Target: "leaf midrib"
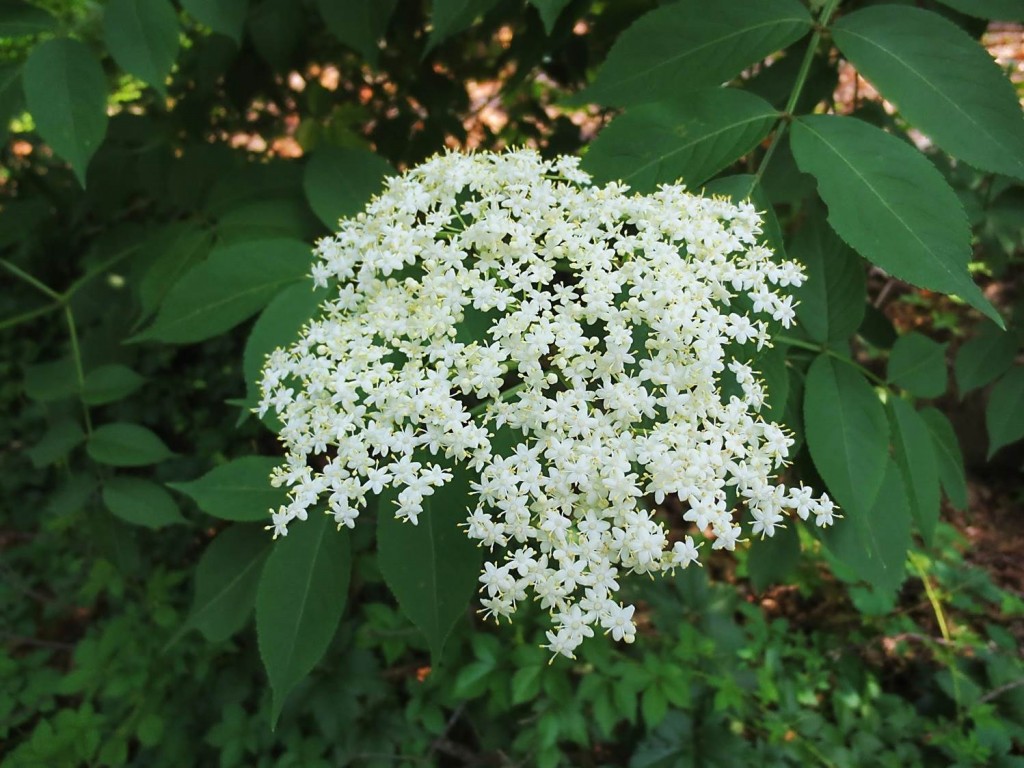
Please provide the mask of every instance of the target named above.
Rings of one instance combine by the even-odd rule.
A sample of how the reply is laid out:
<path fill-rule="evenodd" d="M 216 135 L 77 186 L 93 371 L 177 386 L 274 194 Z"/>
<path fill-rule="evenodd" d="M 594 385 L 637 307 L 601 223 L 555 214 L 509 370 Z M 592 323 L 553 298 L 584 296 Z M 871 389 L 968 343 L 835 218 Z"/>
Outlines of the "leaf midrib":
<path fill-rule="evenodd" d="M 988 129 L 987 123 L 977 121 L 970 112 L 964 109 L 959 102 L 951 98 L 927 77 L 907 61 L 888 48 L 873 40 L 845 26 L 841 31 L 874 47 L 900 64 L 910 73 L 927 86 L 930 91 L 942 101 L 945 105 L 961 115 L 974 129 L 982 133 L 1011 157 L 1016 157 L 1017 154 Z M 1017 156 L 1017 164 L 1020 165 L 1020 160 Z"/>
<path fill-rule="evenodd" d="M 760 115 L 743 119 L 727 125 L 715 131 L 704 134 L 686 143 L 682 144 L 676 149 L 661 155 L 655 159 L 639 166 L 625 178 L 631 178 L 645 171 L 652 166 L 661 164 L 670 158 L 682 153 L 703 142 L 712 141 L 723 134 L 762 120 L 773 118 L 777 114 L 773 110 Z"/>
<path fill-rule="evenodd" d="M 960 277 L 950 269 L 949 265 L 938 255 L 896 211 L 885 198 L 844 154 L 804 120 L 799 120 L 799 125 L 807 130 L 825 146 L 832 151 L 863 185 L 869 191 L 877 198 L 882 205 L 891 215 L 921 246 L 928 253 L 932 255 L 943 271 L 957 282 L 961 281 Z"/>
<path fill-rule="evenodd" d="M 810 27 L 806 18 L 794 17 L 772 19 L 772 20 L 743 28 L 685 50 L 678 54 L 662 61 L 648 69 L 636 71 L 627 77 L 611 81 L 604 85 L 604 89 L 620 87 L 627 83 L 640 79 L 645 79 L 654 72 L 665 67 L 671 66 L 682 60 L 692 56 L 706 48 L 717 46 L 737 37 L 766 28 L 774 26 L 781 26 L 785 23 L 797 23 Z"/>

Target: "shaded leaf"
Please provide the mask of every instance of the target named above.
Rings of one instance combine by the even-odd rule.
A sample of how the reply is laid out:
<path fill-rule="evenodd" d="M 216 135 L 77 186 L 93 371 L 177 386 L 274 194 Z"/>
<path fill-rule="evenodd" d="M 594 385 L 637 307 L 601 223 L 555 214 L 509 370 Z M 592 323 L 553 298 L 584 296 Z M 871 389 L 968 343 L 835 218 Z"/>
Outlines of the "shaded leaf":
<path fill-rule="evenodd" d="M 215 32 L 225 35 L 240 44 L 243 27 L 248 9 L 249 0 L 181 0 L 182 7 L 199 22 L 209 27 Z"/>
<path fill-rule="evenodd" d="M 306 27 L 303 13 L 297 12 L 293 0 L 263 0 L 253 7 L 248 20 L 248 29 L 254 46 L 263 58 L 276 70 L 287 69 L 293 53 Z"/>
<path fill-rule="evenodd" d="M 38 402 L 51 402 L 70 397 L 76 394 L 78 387 L 76 369 L 74 361 L 70 357 L 42 363 L 38 363 L 28 367 L 25 372 L 24 386 L 25 394 L 31 399 Z"/>
<path fill-rule="evenodd" d="M 146 427 L 131 423 L 119 422 L 102 425 L 94 431 L 87 444 L 87 452 L 91 458 L 102 464 L 126 467 L 143 466 L 160 462 L 174 455 L 159 437 Z"/>
<path fill-rule="evenodd" d="M 185 522 L 173 499 L 161 485 L 143 478 L 126 476 L 118 476 L 103 481 L 102 497 L 107 508 L 112 514 L 129 523 L 153 529 Z"/>
<path fill-rule="evenodd" d="M 9 0 L 0 6 L 0 38 L 10 38 L 27 36 L 52 31 L 57 27 L 57 20 L 47 12 L 26 2 L 20 2 L 16 0 Z"/>
<path fill-rule="evenodd" d="M 615 119 L 602 131 L 584 156 L 583 166 L 599 183 L 620 180 L 641 192 L 653 192 L 658 184 L 682 181 L 692 188 L 697 186 L 750 151 L 766 136 L 777 117 L 775 109 L 761 98 L 739 89 L 715 88 L 687 93 L 677 101 L 667 101 L 633 107 Z"/>
<path fill-rule="evenodd" d="M 213 246 L 213 233 L 193 218 L 170 224 L 158 230 L 147 242 L 146 247 L 157 253 L 141 278 L 138 291 L 143 317 L 148 317 L 157 310 L 172 286 L 194 266 L 206 258 Z"/>
<path fill-rule="evenodd" d="M 57 462 L 66 457 L 74 448 L 85 440 L 86 435 L 77 419 L 63 417 L 51 424 L 41 439 L 26 451 L 33 465 L 37 468 L 41 468 Z"/>
<path fill-rule="evenodd" d="M 891 351 L 888 363 L 888 379 L 917 397 L 936 398 L 945 392 L 948 378 L 945 355 L 946 345 L 937 342 L 919 333 L 912 332 L 899 337 Z"/>
<path fill-rule="evenodd" d="M 898 467 L 893 461 L 886 459 L 881 489 L 872 505 L 862 512 L 850 511 L 825 532 L 824 539 L 831 553 L 861 579 L 883 593 L 894 593 L 904 581 L 906 556 L 911 543 L 910 514 L 906 493 Z"/>
<path fill-rule="evenodd" d="M 772 585 L 786 581 L 799 561 L 801 551 L 798 533 L 795 524 L 791 522 L 784 528 L 777 529 L 774 536 L 752 542 L 747 561 L 748 570 L 753 587 L 757 592 L 762 592 Z"/>
<path fill-rule="evenodd" d="M 928 407 L 921 410 L 920 414 L 928 427 L 932 437 L 938 463 L 940 483 L 950 502 L 956 509 L 963 510 L 967 509 L 968 499 L 964 463 L 956 434 L 947 417 L 935 408 Z"/>
<path fill-rule="evenodd" d="M 168 0 L 110 0 L 104 9 L 104 38 L 111 55 L 122 68 L 152 86 L 163 95 L 167 94 L 165 81 L 177 57 L 180 31 L 176 12 Z"/>
<path fill-rule="evenodd" d="M 204 340 L 220 334 L 249 318 L 258 311 L 285 286 L 301 279 L 308 273 L 311 259 L 309 246 L 298 240 L 279 238 L 238 244 L 215 249 L 205 261 L 192 268 L 170 289 L 153 324 L 146 330 L 134 337 L 132 341 L 155 340 L 173 343 L 190 343 Z"/>
<path fill-rule="evenodd" d="M 80 183 L 84 186 L 87 166 L 103 139 L 107 129 L 107 82 L 99 62 L 89 48 L 79 41 L 67 37 L 45 41 L 34 47 L 24 65 L 22 78 L 27 105 L 39 133 L 55 152 L 68 161 Z"/>
<path fill-rule="evenodd" d="M 963 13 L 981 18 L 1006 21 L 1024 21 L 1024 2 L 1020 0 L 938 0 L 943 4 Z"/>
<path fill-rule="evenodd" d="M 800 325 L 813 340 L 826 344 L 830 342 L 845 341 L 857 331 L 865 317 L 866 281 L 862 260 L 834 232 L 819 215 L 809 219 L 797 233 L 789 247 L 789 255 L 802 263 L 806 269 L 807 280 L 795 293 L 798 303 L 796 310 Z"/>
<path fill-rule="evenodd" d="M 545 28 L 546 33 L 550 35 L 558 18 L 567 5 L 569 4 L 570 0 L 529 0 L 530 5 L 534 6 L 538 10 Z"/>
<path fill-rule="evenodd" d="M 246 402 L 250 408 L 257 407 L 259 396 L 258 380 L 267 355 L 276 348 L 286 346 L 297 340 L 301 330 L 314 316 L 328 293 L 326 289 L 314 290 L 310 284 L 300 283 L 287 288 L 275 297 L 262 312 L 254 324 L 247 340 L 243 360 L 243 368 L 248 394 Z M 264 420 L 277 418 L 268 413 Z"/>
<path fill-rule="evenodd" d="M 12 62 L 0 63 L 0 142 L 6 142 L 9 131 L 9 124 L 12 118 L 19 108 L 23 96 L 21 86 L 21 67 L 17 64 Z M 4 238 L 0 236 L 0 242 Z"/>
<path fill-rule="evenodd" d="M 989 446 L 988 457 L 991 458 L 999 449 L 1024 437 L 1024 367 L 1015 367 L 996 382 L 991 391 L 986 409 L 986 424 L 989 437 Z"/>
<path fill-rule="evenodd" d="M 254 607 L 263 564 L 270 553 L 272 540 L 268 532 L 256 525 L 233 525 L 220 532 L 206 548 L 196 567 L 195 576 L 195 594 L 186 626 L 196 628 L 211 642 L 220 642 L 232 636 L 244 626 Z"/>
<path fill-rule="evenodd" d="M 1017 350 L 1018 344 L 1015 336 L 1001 329 L 989 321 L 985 321 L 979 333 L 960 347 L 955 362 L 955 375 L 961 398 L 972 390 L 986 385 L 1007 371 L 1013 363 Z"/>
<path fill-rule="evenodd" d="M 223 213 L 216 223 L 217 244 L 221 247 L 240 243 L 277 238 L 293 238 L 307 241 L 322 230 L 319 222 L 302 199 L 286 199 L 282 198 L 257 201 L 243 203 Z"/>
<path fill-rule="evenodd" d="M 791 147 L 799 168 L 817 178 L 819 193 L 829 207 L 829 222 L 838 234 L 859 253 L 894 276 L 921 287 L 957 294 L 998 323 L 1003 321 L 968 274 L 967 263 L 971 255 L 969 226 L 960 201 L 935 167 L 922 154 L 898 138 L 853 117 L 818 115 L 799 118 L 792 123 Z"/>
<path fill-rule="evenodd" d="M 466 520 L 472 475 L 463 468 L 454 467 L 451 481 L 423 500 L 424 509 L 416 524 L 399 520 L 394 515 L 398 492 L 388 487 L 381 496 L 378 515 L 378 563 L 386 583 L 397 599 L 402 612 L 426 635 L 435 664 L 440 657 L 445 641 L 456 621 L 465 615 L 467 606 L 476 591 L 483 552 L 458 526 Z"/>
<path fill-rule="evenodd" d="M 265 456 L 249 456 L 236 459 L 216 467 L 200 478 L 187 482 L 171 482 L 168 486 L 192 498 L 203 512 L 221 519 L 237 521 L 270 521 L 270 511 L 287 502 L 286 489 L 272 487 L 270 483 L 270 472 L 281 463 L 280 458 Z"/>
<path fill-rule="evenodd" d="M 267 671 L 273 693 L 272 722 L 276 723 L 288 693 L 310 672 L 323 655 L 335 633 L 347 599 L 351 561 L 347 531 L 337 532 L 331 516 L 313 513 L 307 521 L 296 521 L 290 528 L 287 536 L 275 543 L 261 576 L 256 599 L 256 624 L 260 654 Z"/>
<path fill-rule="evenodd" d="M 322 222 L 333 231 L 337 228 L 339 220 L 362 211 L 372 196 L 382 191 L 384 178 L 394 173 L 393 167 L 380 156 L 368 150 L 347 148 L 327 147 L 312 153 L 305 167 L 303 186 L 310 205 Z"/>
<path fill-rule="evenodd" d="M 808 371 L 804 392 L 804 415 L 805 437 L 813 462 L 835 498 L 851 515 L 866 514 L 874 502 L 882 482 L 888 457 L 888 427 L 884 411 L 876 393 L 860 373 L 824 353 L 816 358 Z"/>
<path fill-rule="evenodd" d="M 1013 85 L 987 51 L 962 29 L 936 13 L 901 5 L 877 5 L 843 16 L 832 28 L 834 39 L 842 52 L 885 98 L 895 104 L 902 116 L 947 152 L 980 169 L 1024 178 L 1024 116 Z"/>
<path fill-rule="evenodd" d="M 384 37 L 398 0 L 317 0 L 317 5 L 330 33 L 341 42 L 359 53 L 372 66 L 376 67 L 379 59 L 379 43 Z"/>
<path fill-rule="evenodd" d="M 497 0 L 433 0 L 430 19 L 432 28 L 427 45 L 428 52 L 446 39 L 470 27 L 476 19 L 486 14 L 497 4 Z"/>
<path fill-rule="evenodd" d="M 89 405 L 103 405 L 123 399 L 140 388 L 146 379 L 124 365 L 116 364 L 110 364 L 93 369 L 85 376 L 81 393 L 82 401 Z"/>
<path fill-rule="evenodd" d="M 937 454 L 933 439 L 927 424 L 918 412 L 907 402 L 897 397 L 890 397 L 889 409 L 895 460 L 902 474 L 911 511 L 926 544 L 931 545 L 940 510 L 940 486 Z"/>
<path fill-rule="evenodd" d="M 740 0 L 720 0 L 712 4 L 695 0 L 678 0 L 645 14 L 617 38 L 592 85 L 573 101 L 620 105 L 638 104 L 675 96 L 682 91 L 718 86 L 739 74 L 743 69 L 794 42 L 811 30 L 812 20 L 806 9 L 796 0 L 760 0 L 756 4 Z"/>

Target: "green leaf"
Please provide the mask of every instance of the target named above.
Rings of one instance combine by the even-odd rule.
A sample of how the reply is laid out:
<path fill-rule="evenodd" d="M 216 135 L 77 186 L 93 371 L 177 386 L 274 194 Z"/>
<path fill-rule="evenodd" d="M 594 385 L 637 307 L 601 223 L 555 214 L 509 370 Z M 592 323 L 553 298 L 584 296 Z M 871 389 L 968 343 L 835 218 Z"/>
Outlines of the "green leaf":
<path fill-rule="evenodd" d="M 384 178 L 395 173 L 393 167 L 380 156 L 368 150 L 347 148 L 328 147 L 314 151 L 306 164 L 303 182 L 305 193 L 311 207 L 323 223 L 334 232 L 341 218 L 352 216 L 363 210 L 370 198 L 382 190 Z"/>
<path fill-rule="evenodd" d="M 86 436 L 78 420 L 66 417 L 62 417 L 49 426 L 48 430 L 39 441 L 26 451 L 34 467 L 43 468 L 64 459 L 75 447 L 84 441 Z"/>
<path fill-rule="evenodd" d="M 940 510 L 940 486 L 938 461 L 935 444 L 927 424 L 921 415 L 907 402 L 897 397 L 891 397 L 889 401 L 889 411 L 895 459 L 903 478 L 912 514 L 927 545 L 931 545 Z"/>
<path fill-rule="evenodd" d="M 107 129 L 107 82 L 99 61 L 84 43 L 68 38 L 60 38 L 43 42 L 33 48 L 24 66 L 22 79 L 27 105 L 40 135 L 56 152 L 70 163 L 80 183 L 84 186 L 87 166 L 103 139 Z"/>
<path fill-rule="evenodd" d="M 862 513 L 849 512 L 823 535 L 830 552 L 844 565 L 850 568 L 858 577 L 884 593 L 894 593 L 904 581 L 906 556 L 911 543 L 910 514 L 905 490 L 899 469 L 894 462 L 886 458 L 883 465 L 883 481 L 875 502 Z"/>
<path fill-rule="evenodd" d="M 5 143 L 8 137 L 10 121 L 18 110 L 22 99 L 21 78 L 21 66 L 14 63 L 0 63 L 0 143 Z"/>
<path fill-rule="evenodd" d="M 535 7 L 539 12 L 547 34 L 551 34 L 558 19 L 565 7 L 569 4 L 570 0 L 529 0 L 529 4 Z"/>
<path fill-rule="evenodd" d="M 5 2 L 0 8 L 0 38 L 12 38 L 33 35 L 51 31 L 57 27 L 57 21 L 52 15 L 37 7 L 24 2 L 14 1 Z"/>
<path fill-rule="evenodd" d="M 274 69 L 279 71 L 287 69 L 292 60 L 292 56 L 306 28 L 305 14 L 296 12 L 294 0 L 263 0 L 253 7 L 248 20 L 248 30 L 254 46 L 259 53 Z"/>
<path fill-rule="evenodd" d="M 255 407 L 259 400 L 258 380 L 267 355 L 277 348 L 286 346 L 297 340 L 301 330 L 315 315 L 322 301 L 327 298 L 327 289 L 314 290 L 309 284 L 301 283 L 287 288 L 271 301 L 255 322 L 246 343 L 243 360 L 243 369 L 248 393 L 247 402 L 250 408 Z"/>
<path fill-rule="evenodd" d="M 25 372 L 24 387 L 25 393 L 30 399 L 39 402 L 51 402 L 67 398 L 75 395 L 78 389 L 75 364 L 71 357 L 30 365 Z"/>
<path fill-rule="evenodd" d="M 948 377 L 945 354 L 947 347 L 919 333 L 911 332 L 900 337 L 892 348 L 888 364 L 888 379 L 917 397 L 937 398 L 946 391 Z"/>
<path fill-rule="evenodd" d="M 446 39 L 468 28 L 480 17 L 486 14 L 497 4 L 497 0 L 433 0 L 430 19 L 432 27 L 426 49 L 427 53 Z"/>
<path fill-rule="evenodd" d="M 199 22 L 209 27 L 215 32 L 225 35 L 240 45 L 243 27 L 248 9 L 249 0 L 181 0 L 182 7 Z"/>
<path fill-rule="evenodd" d="M 969 226 L 960 201 L 938 171 L 919 151 L 897 138 L 867 123 L 850 117 L 818 115 L 799 118 L 792 123 L 791 147 L 799 168 L 817 178 L 819 193 L 829 207 L 829 222 L 838 234 L 860 254 L 896 277 L 925 288 L 957 294 L 1000 324 L 1002 319 L 970 277 L 966 267 L 971 254 Z"/>
<path fill-rule="evenodd" d="M 747 565 L 753 588 L 758 592 L 762 592 L 770 586 L 785 581 L 799 562 L 801 550 L 798 533 L 794 523 L 789 523 L 786 527 L 776 530 L 775 535 L 752 543 L 748 556 Z"/>
<path fill-rule="evenodd" d="M 966 510 L 968 503 L 968 497 L 963 458 L 955 431 L 946 416 L 935 408 L 928 407 L 921 410 L 920 414 L 928 427 L 935 447 L 939 470 L 940 483 L 951 504 L 959 510 Z"/>
<path fill-rule="evenodd" d="M 802 263 L 806 269 L 807 281 L 794 293 L 799 303 L 796 308 L 799 324 L 810 338 L 823 344 L 846 341 L 856 332 L 864 318 L 866 297 L 865 271 L 860 257 L 838 237 L 821 216 L 812 216 L 802 226 L 789 246 L 789 255 Z"/>
<path fill-rule="evenodd" d="M 986 424 L 989 437 L 989 447 L 988 458 L 992 457 L 999 449 L 1024 437 L 1024 367 L 1015 367 L 996 382 L 991 391 L 986 411 Z"/>
<path fill-rule="evenodd" d="M 984 321 L 979 333 L 960 347 L 955 362 L 955 373 L 957 384 L 961 397 L 975 389 L 986 385 L 1007 371 L 1013 363 L 1018 345 L 1015 336 L 1001 329 L 991 322 Z"/>
<path fill-rule="evenodd" d="M 270 472 L 281 463 L 280 458 L 265 456 L 248 456 L 232 460 L 215 468 L 200 478 L 187 482 L 175 482 L 166 484 L 193 499 L 203 512 L 221 519 L 237 521 L 269 521 L 270 512 L 287 502 L 286 489 L 272 487 L 270 483 Z"/>
<path fill-rule="evenodd" d="M 90 457 L 102 464 L 125 467 L 143 466 L 158 463 L 174 455 L 157 435 L 147 428 L 136 424 L 117 422 L 102 425 L 94 431 L 87 444 L 87 452 Z"/>
<path fill-rule="evenodd" d="M 624 181 L 639 192 L 652 192 L 660 184 L 681 180 L 693 189 L 753 149 L 766 136 L 777 117 L 777 111 L 762 99 L 742 90 L 725 88 L 713 88 L 685 94 L 675 101 L 668 101 L 632 107 L 603 129 L 584 157 L 583 167 L 599 182 Z"/>
<path fill-rule="evenodd" d="M 168 0 L 111 0 L 104 8 L 104 38 L 111 55 L 124 70 L 140 78 L 166 97 L 166 79 L 176 59 L 179 47 L 179 25 L 175 9 Z"/>
<path fill-rule="evenodd" d="M 144 378 L 126 366 L 117 364 L 110 364 L 93 369 L 85 377 L 81 394 L 83 402 L 89 405 L 103 405 L 123 399 L 137 390 L 145 382 Z"/>
<path fill-rule="evenodd" d="M 214 337 L 241 323 L 259 311 L 285 286 L 302 279 L 309 271 L 311 259 L 309 246 L 298 240 L 278 238 L 226 246 L 214 250 L 206 260 L 191 269 L 170 289 L 153 324 L 146 330 L 134 337 L 132 341 L 155 340 L 173 343 L 191 343 Z"/>
<path fill-rule="evenodd" d="M 308 241 L 321 231 L 321 225 L 302 199 L 286 199 L 280 198 L 243 203 L 223 213 L 215 225 L 218 246 L 232 245 L 244 242 L 277 238 L 291 238 Z"/>
<path fill-rule="evenodd" d="M 541 679 L 544 667 L 536 665 L 530 665 L 518 669 L 512 677 L 511 686 L 511 704 L 516 705 L 521 704 L 531 700 L 539 694 Z"/>
<path fill-rule="evenodd" d="M 261 576 L 256 601 L 256 624 L 260 652 L 273 691 L 272 722 L 276 723 L 288 693 L 310 672 L 323 655 L 335 633 L 347 599 L 351 561 L 348 532 L 337 532 L 331 516 L 313 513 L 307 521 L 297 521 L 290 526 L 288 535 L 275 544 Z"/>
<path fill-rule="evenodd" d="M 888 453 L 888 427 L 884 411 L 876 393 L 859 372 L 829 355 L 824 354 L 817 357 L 808 371 L 805 384 L 804 401 L 805 438 L 815 466 L 838 502 L 853 515 L 864 514 L 873 504 L 883 480 Z"/>
<path fill-rule="evenodd" d="M 452 480 L 423 500 L 424 509 L 416 524 L 399 520 L 394 515 L 398 491 L 388 487 L 381 496 L 378 514 L 378 563 L 385 582 L 397 599 L 402 612 L 426 635 L 435 664 L 440 659 L 445 641 L 456 621 L 465 615 L 467 605 L 476 591 L 483 553 L 458 525 L 466 520 L 472 475 L 461 467 L 453 467 Z"/>
<path fill-rule="evenodd" d="M 232 636 L 244 626 L 254 607 L 263 564 L 270 553 L 272 540 L 268 532 L 261 527 L 253 525 L 233 525 L 220 532 L 206 548 L 196 567 L 195 576 L 195 594 L 186 627 L 198 629 L 210 642 L 221 642 Z"/>
<path fill-rule="evenodd" d="M 398 0 L 317 0 L 317 5 L 330 33 L 341 42 L 359 53 L 371 66 L 376 67 L 379 59 L 379 43 L 384 38 Z"/>
<path fill-rule="evenodd" d="M 938 14 L 909 6 L 881 5 L 862 9 L 841 18 L 832 28 L 834 39 L 844 56 L 892 103 L 906 120 L 931 138 L 941 149 L 980 169 L 1024 178 L 1024 118 L 1014 87 L 987 51 L 960 28 Z"/>
<path fill-rule="evenodd" d="M 145 246 L 157 254 L 139 281 L 139 296 L 143 317 L 148 317 L 157 310 L 172 286 L 194 266 L 206 258 L 213 244 L 213 233 L 193 218 L 161 227 Z"/>
<path fill-rule="evenodd" d="M 1005 21 L 1019 21 L 1024 20 L 1024 2 L 1020 0 L 938 0 L 944 4 L 962 13 L 981 18 Z"/>
<path fill-rule="evenodd" d="M 743 69 L 794 42 L 810 31 L 813 22 L 806 9 L 797 0 L 760 0 L 756 4 L 743 0 L 719 0 L 711 4 L 700 0 L 679 0 L 645 14 L 619 36 L 591 86 L 573 100 L 623 106 L 655 101 L 690 90 L 717 86 L 737 76 Z"/>
<path fill-rule="evenodd" d="M 168 525 L 186 522 L 180 513 L 173 499 L 161 485 L 142 478 L 125 476 L 116 476 L 103 482 L 102 497 L 107 508 L 112 514 L 129 523 L 155 529 Z"/>

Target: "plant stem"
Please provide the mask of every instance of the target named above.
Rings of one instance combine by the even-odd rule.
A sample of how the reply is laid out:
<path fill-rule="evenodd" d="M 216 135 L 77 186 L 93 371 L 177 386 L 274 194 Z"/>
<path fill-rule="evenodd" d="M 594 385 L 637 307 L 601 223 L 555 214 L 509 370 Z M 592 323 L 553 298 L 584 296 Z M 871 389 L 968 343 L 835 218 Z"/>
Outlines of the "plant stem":
<path fill-rule="evenodd" d="M 64 304 L 65 316 L 69 330 L 69 335 L 76 372 L 76 377 L 80 395 L 80 399 L 84 384 L 84 373 L 77 332 L 75 323 L 73 313 L 69 304 Z M 82 399 L 82 404 L 84 420 L 87 435 L 92 436 L 92 425 L 90 412 L 87 404 Z"/>
<path fill-rule="evenodd" d="M 47 314 L 62 307 L 59 302 L 54 302 L 6 319 L 0 321 L 0 330 L 4 330 L 21 324 L 29 321 L 39 316 Z"/>
<path fill-rule="evenodd" d="M 62 302 L 61 295 L 34 277 L 5 259 L 0 259 L 0 265 L 20 279 L 38 290 L 50 298 L 58 302 Z"/>
<path fill-rule="evenodd" d="M 888 389 L 889 385 L 886 381 L 865 367 L 825 345 L 806 341 L 782 335 L 775 335 L 774 340 L 786 345 L 813 351 L 819 354 L 825 354 L 839 361 L 856 369 L 877 385 Z"/>
<path fill-rule="evenodd" d="M 823 9 L 816 25 L 781 119 L 751 184 L 751 193 L 760 181 L 777 147 L 785 133 L 806 82 L 812 62 L 823 32 L 839 4 L 840 0 L 829 0 Z"/>

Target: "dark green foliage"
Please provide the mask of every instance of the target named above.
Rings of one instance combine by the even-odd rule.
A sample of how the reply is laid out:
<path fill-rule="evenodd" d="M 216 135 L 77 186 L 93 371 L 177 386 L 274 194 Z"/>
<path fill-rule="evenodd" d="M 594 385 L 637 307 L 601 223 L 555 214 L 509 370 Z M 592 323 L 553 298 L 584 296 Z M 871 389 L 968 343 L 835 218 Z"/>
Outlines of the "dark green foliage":
<path fill-rule="evenodd" d="M 930 2 L 696 2 L 269 0 L 44 0 L 0 4 L 0 410 L 0 757 L 14 766 L 304 766 L 427 764 L 697 766 L 771 765 L 1016 766 L 1024 749 L 1024 688 L 1015 627 L 1024 605 L 957 554 L 967 546 L 943 519 L 939 488 L 957 509 L 969 507 L 964 455 L 945 407 L 950 363 L 960 397 L 986 398 L 987 453 L 1008 459 L 1024 433 L 1024 369 L 1019 365 L 1021 311 L 981 285 L 1018 276 L 1024 231 L 1024 122 L 1012 85 L 975 40 L 982 26 Z M 512 626 L 486 624 L 475 612 L 481 552 L 461 532 L 471 475 L 460 468 L 416 527 L 393 520 L 391 495 L 373 499 L 351 534 L 321 514 L 272 543 L 268 512 L 289 501 L 267 478 L 279 459 L 275 417 L 252 418 L 264 356 L 292 340 L 332 291 L 311 289 L 312 245 L 381 189 L 387 177 L 446 147 L 527 144 L 549 153 L 580 153 L 598 181 L 622 180 L 643 192 L 681 177 L 692 190 L 750 200 L 764 215 L 763 240 L 806 265 L 796 328 L 773 328 L 776 344 L 751 355 L 769 394 L 764 417 L 784 423 L 797 441 L 785 483 L 805 482 L 837 498 L 843 517 L 824 535 L 794 517 L 773 538 L 742 545 L 735 561 L 717 558 L 662 582 L 627 576 L 624 599 L 637 602 L 641 628 L 632 647 L 598 636 L 581 647 L 578 662 L 548 662 L 543 611 L 525 604 Z M 850 61 L 898 111 L 890 116 L 873 101 L 834 102 L 840 56 Z M 985 18 L 1024 19 L 1018 0 L 942 1 L 955 10 Z M 915 331 L 883 313 L 892 291 L 932 313 Z M 458 340 L 482 340 L 487 326 L 469 312 Z M 908 140 L 910 127 L 930 139 L 927 153 Z M 678 535 L 679 517 L 669 506 L 658 512 Z M 958 301 L 913 292 L 913 286 L 956 295 Z"/>

